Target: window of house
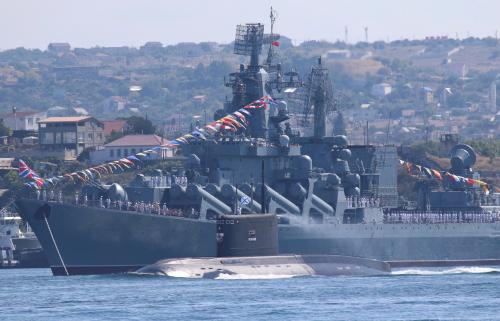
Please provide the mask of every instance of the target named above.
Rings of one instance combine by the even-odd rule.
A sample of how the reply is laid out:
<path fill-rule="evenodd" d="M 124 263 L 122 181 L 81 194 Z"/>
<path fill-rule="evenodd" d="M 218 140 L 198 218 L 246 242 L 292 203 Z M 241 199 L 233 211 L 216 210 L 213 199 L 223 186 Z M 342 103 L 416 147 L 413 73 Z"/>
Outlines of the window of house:
<path fill-rule="evenodd" d="M 54 133 L 50 132 L 51 133 L 44 133 L 43 135 L 43 139 L 42 143 L 47 144 L 53 144 L 54 142 Z"/>
<path fill-rule="evenodd" d="M 114 150 L 112 149 L 110 149 L 110 157 L 114 157 Z"/>
<path fill-rule="evenodd" d="M 91 140 L 93 139 L 93 133 L 88 133 L 88 139 Z"/>
<path fill-rule="evenodd" d="M 120 157 L 121 157 L 121 149 L 117 149 L 117 156 Z"/>
<path fill-rule="evenodd" d="M 124 156 L 128 156 L 128 149 L 124 149 Z"/>
<path fill-rule="evenodd" d="M 99 140 L 102 140 L 102 133 L 97 133 L 97 136 Z"/>
<path fill-rule="evenodd" d="M 136 154 L 136 152 L 135 148 L 132 148 L 131 150 L 131 154 Z"/>

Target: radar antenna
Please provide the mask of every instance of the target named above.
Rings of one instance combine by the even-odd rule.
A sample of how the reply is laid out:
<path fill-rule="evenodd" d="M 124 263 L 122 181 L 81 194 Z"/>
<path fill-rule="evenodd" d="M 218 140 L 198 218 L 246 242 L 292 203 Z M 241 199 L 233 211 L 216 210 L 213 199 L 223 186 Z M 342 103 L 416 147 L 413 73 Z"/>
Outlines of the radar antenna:
<path fill-rule="evenodd" d="M 304 86 L 294 93 L 292 99 L 302 106 L 302 114 L 300 118 L 299 125 L 301 127 L 306 128 L 310 126 L 310 117 L 313 112 L 314 114 L 314 132 L 316 137 L 321 137 L 326 135 L 326 118 L 337 110 L 338 100 L 335 99 L 333 95 L 333 88 L 328 69 L 322 65 L 322 60 L 319 56 L 317 65 L 313 66 L 305 82 Z"/>
<path fill-rule="evenodd" d="M 252 69 L 258 69 L 259 65 L 259 56 L 261 52 L 262 48 L 264 32 L 264 25 L 259 23 L 249 23 L 244 25 L 238 25 L 236 30 L 236 34 L 234 46 L 234 53 L 238 55 L 250 56 L 251 58 L 249 68 Z"/>

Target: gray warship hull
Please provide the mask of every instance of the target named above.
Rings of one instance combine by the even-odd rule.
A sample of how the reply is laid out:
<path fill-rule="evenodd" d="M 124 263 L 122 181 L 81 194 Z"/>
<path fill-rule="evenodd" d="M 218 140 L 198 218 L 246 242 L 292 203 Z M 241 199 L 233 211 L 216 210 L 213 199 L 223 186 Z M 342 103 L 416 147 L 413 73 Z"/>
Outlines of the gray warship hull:
<path fill-rule="evenodd" d="M 66 275 L 66 269 L 68 274 L 99 274 L 131 271 L 165 258 L 188 257 L 203 257 L 216 256 L 217 252 L 215 221 L 207 221 L 203 222 L 191 219 L 101 208 L 90 208 L 66 204 L 48 203 L 50 207 L 50 213 L 46 215 L 47 220 L 37 212 L 46 202 L 34 200 L 21 199 L 16 202 L 21 215 L 30 225 L 41 243 L 54 275 Z"/>
<path fill-rule="evenodd" d="M 217 257 L 216 221 L 203 221 L 195 219 L 173 217 L 101 208 L 91 208 L 65 204 L 49 203 L 51 210 L 46 219 L 37 215 L 37 210 L 47 203 L 42 201 L 23 199 L 16 201 L 23 218 L 29 222 L 43 247 L 54 275 L 65 275 L 67 268 L 68 274 L 97 274 L 133 271 L 162 259 L 194 257 Z M 500 262 L 500 223 L 401 224 L 332 224 L 278 225 L 279 254 L 300 254 L 311 255 L 322 254 L 360 257 L 392 262 L 405 262 L 409 265 L 420 265 L 424 262 L 453 262 L 458 260 L 474 262 Z"/>
<path fill-rule="evenodd" d="M 279 227 L 279 253 L 322 254 L 330 254 L 361 257 L 400 263 L 397 265 L 430 265 L 439 264 L 443 265 L 448 261 L 451 266 L 457 261 L 470 261 L 471 263 L 494 262 L 500 263 L 500 223 L 468 223 L 424 224 L 369 224 L 306 225 L 300 226 L 283 225 Z"/>

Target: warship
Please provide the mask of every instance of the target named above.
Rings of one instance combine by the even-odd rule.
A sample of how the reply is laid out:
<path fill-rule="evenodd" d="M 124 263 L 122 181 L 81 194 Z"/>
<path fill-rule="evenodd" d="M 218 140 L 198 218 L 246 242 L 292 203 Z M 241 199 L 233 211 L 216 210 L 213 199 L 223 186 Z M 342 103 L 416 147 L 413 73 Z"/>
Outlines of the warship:
<path fill-rule="evenodd" d="M 264 25 L 259 22 L 237 26 L 234 54 L 251 57 L 247 65 L 241 64 L 239 70 L 229 75 L 225 83 L 232 91 L 232 99 L 216 112 L 215 118 L 222 117 L 266 96 L 274 97 L 274 103 L 268 107 L 249 110 L 249 124 L 245 129 L 192 140 L 178 147 L 179 156 L 184 160 L 182 168 L 149 176 L 139 175 L 128 185 L 94 183 L 83 187 L 74 195 L 28 190 L 15 201 L 19 213 L 29 223 L 43 247 L 54 275 L 93 274 L 133 271 L 163 259 L 215 257 L 228 256 L 221 246 L 229 238 L 223 227 L 239 220 L 234 218 L 221 222 L 220 218 L 231 214 L 240 217 L 275 214 L 277 218 L 277 245 L 279 254 L 352 256 L 387 261 L 395 266 L 500 262 L 500 211 L 498 195 L 484 195 L 479 187 L 448 184 L 436 188 L 430 184 L 423 184 L 419 191 L 419 202 L 414 209 L 398 207 L 397 176 L 398 161 L 396 146 L 351 145 L 345 135 L 327 135 L 325 118 L 334 105 L 328 70 L 319 59 L 304 82 L 294 70 L 287 72 L 275 60 L 279 36 L 273 32 L 264 35 Z M 289 92 L 300 92 L 307 106 L 302 117 L 311 113 L 314 123 L 313 135 L 301 135 L 292 128 L 286 99 Z M 452 173 L 469 176 L 476 156 L 468 145 L 460 145 L 452 150 Z M 261 239 L 257 229 L 241 230 L 250 242 Z M 262 251 L 240 253 L 236 247 L 229 253 L 236 257 L 262 255 Z M 260 63 L 263 48 L 268 48 L 266 59 Z M 271 28 L 275 20 L 271 14 Z"/>

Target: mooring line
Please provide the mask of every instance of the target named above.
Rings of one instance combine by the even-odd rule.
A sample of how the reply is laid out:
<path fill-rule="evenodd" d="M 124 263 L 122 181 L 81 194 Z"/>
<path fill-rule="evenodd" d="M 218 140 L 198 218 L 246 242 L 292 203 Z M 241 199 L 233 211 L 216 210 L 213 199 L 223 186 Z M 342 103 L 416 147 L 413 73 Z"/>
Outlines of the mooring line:
<path fill-rule="evenodd" d="M 43 215 L 47 226 L 48 230 L 53 242 L 54 246 L 64 269 L 66 276 L 69 276 L 69 274 L 65 264 L 59 250 L 55 240 L 49 224 L 46 215 Z"/>

